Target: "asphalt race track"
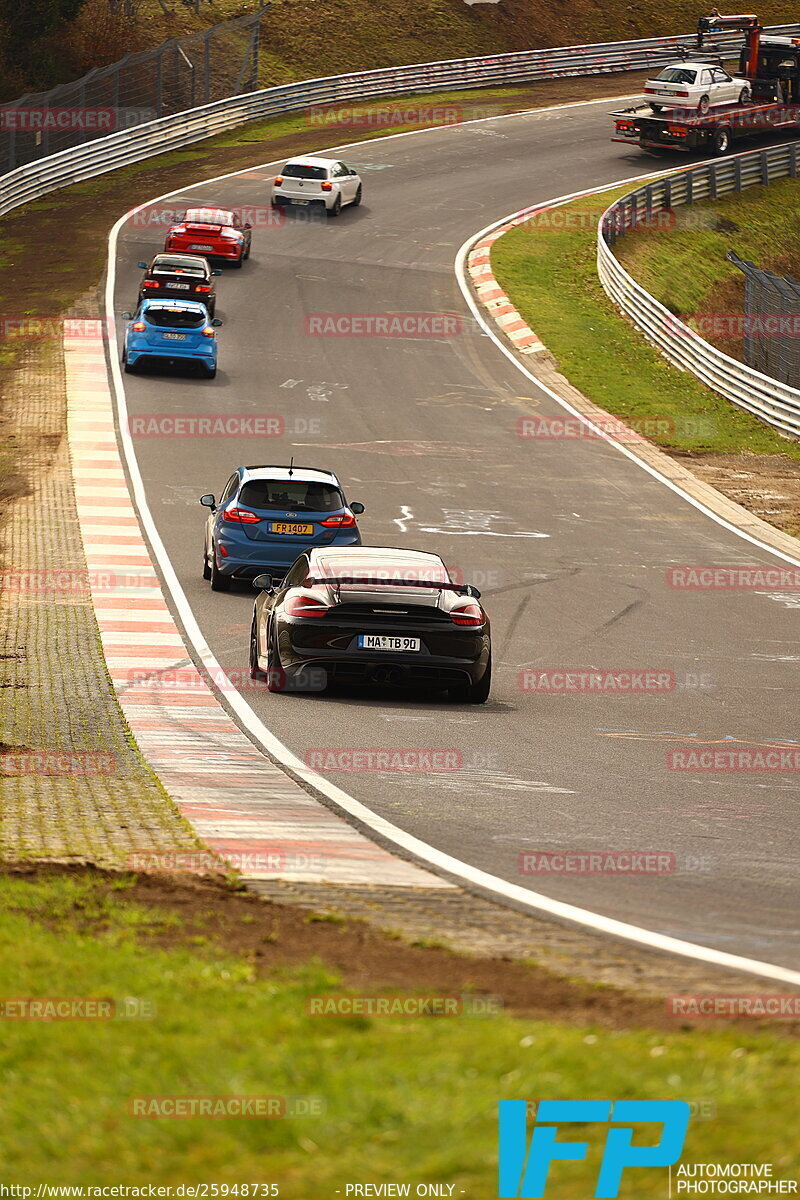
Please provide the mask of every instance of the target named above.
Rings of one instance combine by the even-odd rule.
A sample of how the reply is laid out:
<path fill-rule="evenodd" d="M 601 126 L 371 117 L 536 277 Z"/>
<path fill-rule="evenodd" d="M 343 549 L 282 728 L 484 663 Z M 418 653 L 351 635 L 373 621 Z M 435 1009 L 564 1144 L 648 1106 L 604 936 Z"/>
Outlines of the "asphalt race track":
<path fill-rule="evenodd" d="M 281 697 L 243 688 L 264 723 L 299 756 L 323 748 L 433 747 L 458 751 L 462 769 L 445 772 L 337 772 L 330 778 L 372 810 L 439 849 L 506 880 L 648 929 L 786 967 L 800 967 L 800 941 L 792 867 L 798 856 L 797 776 L 787 772 L 681 773 L 667 768 L 667 751 L 692 745 L 758 747 L 793 744 L 798 597 L 754 591 L 680 591 L 666 585 L 667 568 L 688 564 L 780 564 L 780 559 L 728 531 L 607 444 L 597 440 L 521 440 L 515 431 L 521 415 L 565 415 L 527 380 L 469 318 L 452 266 L 459 246 L 479 229 L 526 205 L 671 166 L 609 141 L 611 100 L 368 142 L 341 154 L 364 174 L 364 205 L 322 225 L 291 216 L 280 227 L 255 229 L 251 261 L 219 280 L 220 369 L 215 382 L 166 374 L 124 377 L 130 415 L 281 414 L 291 432 L 286 438 L 136 438 L 136 451 L 154 520 L 205 637 L 222 665 L 237 678 L 245 677 L 252 591 L 213 594 L 200 576 L 204 511 L 196 501 L 202 492 L 220 493 L 233 465 L 289 461 L 336 470 L 350 498 L 367 504 L 360 524 L 365 542 L 434 549 L 480 588 L 493 623 L 495 683 L 486 707 L 357 692 Z M 646 669 L 675 672 L 676 690 L 659 696 L 541 695 L 519 689 L 519 672 L 525 667 Z M 675 855 L 676 871 L 653 877 L 520 875 L 521 851 L 657 850 Z M 308 336 L 307 313 L 453 312 L 465 318 L 461 331 L 448 339 Z M 164 205 L 268 206 L 269 167 L 179 193 Z M 164 232 L 127 222 L 119 239 L 115 312 L 133 307 L 139 275 L 135 263 L 161 248 Z"/>

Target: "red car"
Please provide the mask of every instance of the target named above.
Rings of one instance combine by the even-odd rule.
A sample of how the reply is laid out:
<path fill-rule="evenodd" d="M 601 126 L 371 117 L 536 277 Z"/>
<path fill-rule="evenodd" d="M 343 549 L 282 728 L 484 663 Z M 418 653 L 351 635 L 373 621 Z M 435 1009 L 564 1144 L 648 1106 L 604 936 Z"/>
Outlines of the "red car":
<path fill-rule="evenodd" d="M 188 253 L 197 254 L 207 258 L 225 260 L 239 269 L 251 253 L 251 224 L 242 222 L 240 213 L 229 210 L 205 208 L 188 209 L 179 224 L 169 227 L 165 242 L 165 251 L 177 253 Z"/>

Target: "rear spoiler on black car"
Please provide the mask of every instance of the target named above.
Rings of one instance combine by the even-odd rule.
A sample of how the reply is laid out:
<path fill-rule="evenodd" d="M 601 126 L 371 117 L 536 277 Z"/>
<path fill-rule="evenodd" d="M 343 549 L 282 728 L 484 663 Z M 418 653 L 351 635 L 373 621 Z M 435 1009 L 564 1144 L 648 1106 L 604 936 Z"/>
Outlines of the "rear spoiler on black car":
<path fill-rule="evenodd" d="M 435 590 L 446 590 L 475 598 L 481 598 L 478 589 L 469 584 L 459 585 L 451 581 L 437 581 L 400 580 L 387 578 L 383 579 L 353 575 L 342 575 L 331 578 L 307 577 L 305 584 L 332 586 L 356 585 L 425 588 Z"/>

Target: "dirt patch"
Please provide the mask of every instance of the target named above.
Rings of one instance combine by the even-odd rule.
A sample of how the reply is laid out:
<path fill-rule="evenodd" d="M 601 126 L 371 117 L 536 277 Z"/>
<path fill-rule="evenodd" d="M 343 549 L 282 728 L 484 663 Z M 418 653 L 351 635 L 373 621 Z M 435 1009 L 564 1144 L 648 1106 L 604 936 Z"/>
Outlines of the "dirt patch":
<path fill-rule="evenodd" d="M 715 454 L 699 455 L 671 452 L 671 456 L 687 467 L 699 478 L 764 520 L 791 535 L 800 536 L 800 462 L 783 456 L 742 454 Z"/>
<path fill-rule="evenodd" d="M 156 919 L 152 928 L 136 933 L 149 944 L 165 949 L 189 945 L 204 947 L 204 954 L 216 950 L 244 958 L 261 974 L 318 961 L 337 973 L 348 989 L 369 993 L 411 990 L 416 994 L 498 996 L 504 1010 L 513 1015 L 622 1029 L 641 1027 L 671 1031 L 709 1022 L 676 1021 L 666 1015 L 663 1000 L 611 987 L 599 987 L 557 976 L 541 968 L 499 957 L 470 957 L 437 947 L 417 946 L 377 931 L 356 920 L 343 921 L 270 902 L 221 879 L 160 874 L 136 876 L 126 890 L 119 890 L 119 876 L 90 868 L 4 864 L 0 873 L 37 881 L 64 873 L 93 881 L 99 895 L 117 905 L 134 904 L 152 910 L 154 918 L 173 918 L 169 923 Z M 39 918 L 43 924 L 58 928 L 69 927 L 87 935 L 101 936 L 109 922 L 88 912 L 82 900 L 59 922 Z M 800 1036 L 800 1022 L 781 1022 L 780 1029 L 789 1036 Z"/>

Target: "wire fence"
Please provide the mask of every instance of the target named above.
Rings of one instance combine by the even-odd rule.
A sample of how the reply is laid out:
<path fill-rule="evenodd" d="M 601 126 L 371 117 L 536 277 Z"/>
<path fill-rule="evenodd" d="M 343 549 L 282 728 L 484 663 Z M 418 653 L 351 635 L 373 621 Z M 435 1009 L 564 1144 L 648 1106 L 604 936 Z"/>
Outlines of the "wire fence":
<path fill-rule="evenodd" d="M 258 89 L 262 21 L 269 4 L 265 4 L 259 11 L 216 24 L 201 32 L 165 42 L 151 50 L 134 53 L 106 67 L 95 69 L 79 80 L 39 94 L 28 94 L 0 108 L 0 173 L 97 138 L 208 103 Z"/>
<path fill-rule="evenodd" d="M 750 261 L 741 259 L 733 250 L 725 257 L 745 275 L 745 293 L 742 343 L 745 363 L 759 371 L 793 387 L 800 388 L 800 283 L 791 277 L 775 275 L 772 271 L 759 268 Z"/>

